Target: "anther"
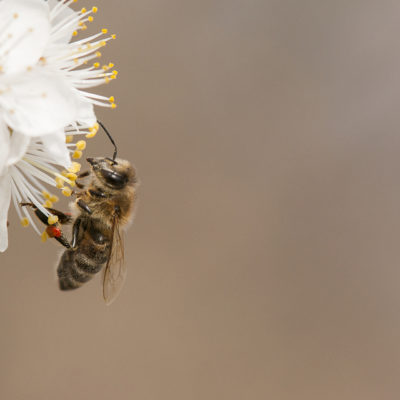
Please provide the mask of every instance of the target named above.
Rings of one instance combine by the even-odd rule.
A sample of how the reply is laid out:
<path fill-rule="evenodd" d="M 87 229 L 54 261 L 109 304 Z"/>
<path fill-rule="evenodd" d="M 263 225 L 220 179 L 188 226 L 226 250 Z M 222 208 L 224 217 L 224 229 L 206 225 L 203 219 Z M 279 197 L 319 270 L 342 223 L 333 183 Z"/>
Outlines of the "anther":
<path fill-rule="evenodd" d="M 104 34 L 106 34 L 108 31 L 108 29 L 104 28 L 100 31 Z"/>
<path fill-rule="evenodd" d="M 78 150 L 75 150 L 72 156 L 72 158 L 76 159 L 80 159 L 82 156 L 82 151 Z"/>
<path fill-rule="evenodd" d="M 92 6 L 92 11 L 93 13 L 97 13 L 98 9 L 95 5 L 93 8 Z"/>
<path fill-rule="evenodd" d="M 58 216 L 51 214 L 48 218 L 48 224 L 51 225 L 52 225 L 58 222 Z"/>
<path fill-rule="evenodd" d="M 44 202 L 43 206 L 46 208 L 51 208 L 53 206 L 52 202 L 48 199 Z"/>
<path fill-rule="evenodd" d="M 29 222 L 28 218 L 24 217 L 26 218 L 22 218 L 21 221 L 20 220 L 22 226 L 25 227 L 29 226 Z"/>
<path fill-rule="evenodd" d="M 88 19 L 89 22 L 93 22 L 94 19 L 93 16 L 89 16 Z"/>
<path fill-rule="evenodd" d="M 82 8 L 81 11 L 82 14 L 87 12 L 87 9 L 86 8 Z"/>
<path fill-rule="evenodd" d="M 77 179 L 77 175 L 74 173 L 70 172 L 67 174 L 67 178 L 71 180 L 71 181 L 75 181 Z"/>
<path fill-rule="evenodd" d="M 41 236 L 41 240 L 43 243 L 46 242 L 49 237 L 46 231 L 44 231 Z"/>
<path fill-rule="evenodd" d="M 86 142 L 83 140 L 81 140 L 76 143 L 76 148 L 79 150 L 84 150 L 86 147 Z"/>
<path fill-rule="evenodd" d="M 96 68 L 97 68 L 101 65 L 97 62 L 96 62 L 92 65 Z"/>
<path fill-rule="evenodd" d="M 81 164 L 77 162 L 72 162 L 71 166 L 68 169 L 68 171 L 72 173 L 76 173 L 80 171 L 81 167 Z"/>
<path fill-rule="evenodd" d="M 109 100 L 111 103 L 115 102 L 115 100 L 114 96 L 110 96 L 109 99 Z"/>
<path fill-rule="evenodd" d="M 55 195 L 53 195 L 50 197 L 50 201 L 54 203 L 58 202 L 59 201 L 59 197 Z"/>
<path fill-rule="evenodd" d="M 67 135 L 65 140 L 67 144 L 68 143 L 71 143 L 73 140 L 73 135 Z"/>
<path fill-rule="evenodd" d="M 63 187 L 62 192 L 63 195 L 67 197 L 70 197 L 72 193 L 72 190 L 68 187 Z"/>

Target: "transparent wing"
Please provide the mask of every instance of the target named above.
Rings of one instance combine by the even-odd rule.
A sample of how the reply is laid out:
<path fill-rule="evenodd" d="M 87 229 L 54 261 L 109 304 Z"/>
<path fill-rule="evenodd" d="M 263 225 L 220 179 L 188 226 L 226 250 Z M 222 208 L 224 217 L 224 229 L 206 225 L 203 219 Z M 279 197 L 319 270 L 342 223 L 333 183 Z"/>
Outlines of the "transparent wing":
<path fill-rule="evenodd" d="M 103 277 L 103 296 L 107 305 L 111 304 L 117 297 L 121 290 L 127 274 L 127 270 L 124 261 L 124 253 L 122 233 L 120 229 L 117 216 L 114 216 L 112 231 L 112 239 L 110 251 L 110 256 L 107 263 Z"/>

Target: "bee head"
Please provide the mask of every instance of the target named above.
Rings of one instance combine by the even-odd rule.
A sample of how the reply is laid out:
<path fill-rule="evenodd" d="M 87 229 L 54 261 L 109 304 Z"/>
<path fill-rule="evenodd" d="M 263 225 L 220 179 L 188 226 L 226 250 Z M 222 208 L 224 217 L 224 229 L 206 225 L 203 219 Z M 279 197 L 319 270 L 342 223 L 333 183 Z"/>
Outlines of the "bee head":
<path fill-rule="evenodd" d="M 96 177 L 104 184 L 110 188 L 115 189 L 120 189 L 124 188 L 127 184 L 131 184 L 135 183 L 135 171 L 131 164 L 128 161 L 120 159 L 114 160 L 110 158 L 95 157 L 97 158 L 87 158 L 87 159 Z"/>

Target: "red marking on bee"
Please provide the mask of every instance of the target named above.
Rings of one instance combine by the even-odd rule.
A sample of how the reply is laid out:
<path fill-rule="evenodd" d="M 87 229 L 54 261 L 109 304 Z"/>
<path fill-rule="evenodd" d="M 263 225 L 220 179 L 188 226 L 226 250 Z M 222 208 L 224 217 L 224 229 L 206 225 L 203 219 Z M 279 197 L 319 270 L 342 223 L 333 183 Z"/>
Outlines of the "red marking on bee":
<path fill-rule="evenodd" d="M 61 235 L 62 234 L 61 229 L 55 226 L 48 226 L 46 229 L 46 231 L 49 237 L 53 238 L 54 237 L 59 238 Z"/>

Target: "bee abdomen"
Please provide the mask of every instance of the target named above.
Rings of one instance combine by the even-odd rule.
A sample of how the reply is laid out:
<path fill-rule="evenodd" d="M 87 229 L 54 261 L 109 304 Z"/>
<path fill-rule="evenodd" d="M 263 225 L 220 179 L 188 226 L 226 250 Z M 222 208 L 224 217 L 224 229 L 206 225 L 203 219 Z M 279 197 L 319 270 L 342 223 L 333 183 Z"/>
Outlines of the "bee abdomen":
<path fill-rule="evenodd" d="M 57 269 L 57 273 L 59 280 L 59 286 L 61 290 L 70 290 L 78 288 L 88 281 L 97 273 L 102 269 L 108 258 L 109 247 L 98 249 L 95 252 L 94 246 L 82 246 L 84 247 L 74 250 L 66 250 L 63 254 Z"/>

